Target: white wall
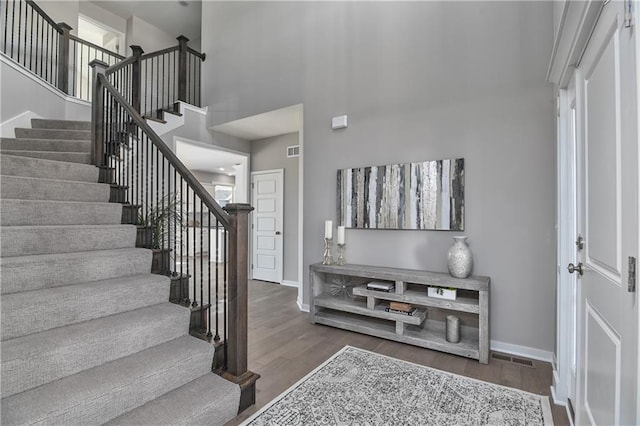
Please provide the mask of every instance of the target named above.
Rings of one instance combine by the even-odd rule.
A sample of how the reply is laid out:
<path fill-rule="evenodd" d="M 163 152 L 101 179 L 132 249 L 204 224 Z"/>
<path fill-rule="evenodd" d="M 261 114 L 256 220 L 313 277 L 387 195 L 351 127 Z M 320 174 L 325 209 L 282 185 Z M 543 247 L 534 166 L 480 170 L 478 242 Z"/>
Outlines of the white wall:
<path fill-rule="evenodd" d="M 300 103 L 304 104 L 304 267 L 322 259 L 323 220 L 336 218 L 336 171 L 341 168 L 459 157 L 466 158 L 466 230 L 475 260 L 474 274 L 491 276 L 491 339 L 551 352 L 555 335 L 554 124 L 553 91 L 544 79 L 552 46 L 553 22 L 551 2 L 501 2 L 202 2 L 202 48 L 212 59 L 204 63 L 205 86 L 203 102 L 210 107 L 213 125 Z M 347 230 L 347 262 L 446 271 L 446 253 L 454 232 Z M 329 126 L 331 116 L 349 114 L 349 129 L 333 132 Z M 308 281 L 304 287 L 308 299 Z"/>
<path fill-rule="evenodd" d="M 283 280 L 298 283 L 298 276 L 299 250 L 298 246 L 299 186 L 299 157 L 287 157 L 286 147 L 299 144 L 299 135 L 297 132 L 253 141 L 251 143 L 251 172 L 279 169 L 284 169 L 284 180 L 283 185 L 284 189 L 283 236 Z"/>
<path fill-rule="evenodd" d="M 30 118 L 42 117 L 52 119 L 90 120 L 90 104 L 68 96 L 54 88 L 10 60 L 0 54 L 0 86 L 2 94 L 0 102 L 0 136 L 5 137 L 14 137 L 13 128 L 18 127 L 29 127 Z"/>
<path fill-rule="evenodd" d="M 128 46 L 133 45 L 139 45 L 148 53 L 174 46 L 179 45 L 176 39 L 177 35 L 170 34 L 158 28 L 136 16 L 132 16 L 127 20 L 126 29 L 126 42 Z"/>

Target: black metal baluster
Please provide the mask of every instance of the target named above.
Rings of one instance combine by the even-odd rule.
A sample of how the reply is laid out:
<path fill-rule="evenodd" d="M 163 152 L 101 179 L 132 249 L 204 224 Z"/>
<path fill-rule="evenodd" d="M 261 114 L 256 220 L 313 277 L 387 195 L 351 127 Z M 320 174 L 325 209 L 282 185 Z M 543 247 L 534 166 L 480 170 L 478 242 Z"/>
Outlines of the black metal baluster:
<path fill-rule="evenodd" d="M 204 314 L 203 310 L 206 305 L 205 305 L 204 301 L 203 284 L 204 268 L 203 270 L 204 262 L 204 246 L 203 235 L 204 231 L 203 214 L 203 203 L 201 197 L 200 199 L 200 253 L 200 294 L 201 314 L 200 316 L 202 324 L 204 321 Z M 209 239 L 207 237 L 207 242 Z"/>
<path fill-rule="evenodd" d="M 183 229 L 181 229 L 180 248 L 180 276 L 182 280 L 184 278 L 183 271 L 184 258 L 183 253 L 183 249 L 185 241 L 183 237 L 188 239 L 188 215 L 186 219 L 187 221 L 185 225 L 183 221 Z M 186 213 L 183 194 L 184 183 L 182 175 L 180 178 L 180 207 L 182 213 Z M 184 304 L 188 304 L 188 295 L 182 294 L 183 288 L 181 281 L 181 300 Z M 188 276 L 187 278 L 187 285 L 185 290 L 188 294 Z"/>
<path fill-rule="evenodd" d="M 33 71 L 33 38 L 33 28 L 34 24 L 33 17 L 34 12 L 33 8 L 28 8 L 29 11 L 30 9 L 31 15 L 29 31 L 30 32 L 29 45 L 29 70 Z M 6 29 L 5 27 L 5 31 L 6 33 Z M 25 50 L 26 52 L 26 47 Z"/>
<path fill-rule="evenodd" d="M 13 58 L 14 44 L 15 23 L 15 0 L 13 0 L 12 9 L 12 13 L 11 34 L 11 46 L 10 57 Z"/>
<path fill-rule="evenodd" d="M 77 43 L 74 41 L 72 41 L 73 45 L 73 66 L 72 70 L 73 74 L 72 94 L 75 96 L 77 94 L 78 86 L 77 88 L 78 84 L 79 78 L 78 80 L 77 51 Z"/>
<path fill-rule="evenodd" d="M 228 334 L 227 331 L 227 265 L 227 254 L 228 234 L 226 228 L 224 231 L 223 262 L 223 326 L 223 334 L 224 340 L 226 343 Z M 227 368 L 228 357 L 228 353 L 227 346 L 225 343 L 224 348 L 224 367 Z"/>
<path fill-rule="evenodd" d="M 163 231 L 161 248 L 164 250 L 168 250 L 169 248 L 166 239 L 171 236 L 167 235 L 168 229 L 164 229 L 169 227 L 169 223 L 164 223 L 164 220 L 170 220 L 169 218 L 176 214 L 172 211 L 167 218 L 168 219 L 163 219 L 162 227 Z M 165 209 L 165 187 L 164 183 L 165 175 L 164 171 L 165 163 L 165 158 L 163 155 L 162 159 L 161 178 L 161 199 L 162 211 L 164 215 Z M 168 271 L 169 265 L 165 265 L 165 257 L 163 254 L 162 259 L 162 270 L 164 274 Z M 171 201 L 167 197 L 167 202 Z M 168 204 L 167 208 L 170 206 Z"/>
<path fill-rule="evenodd" d="M 157 93 L 156 94 L 156 104 L 155 109 L 156 113 L 156 117 L 159 118 L 160 110 L 160 95 L 159 90 L 160 62 L 160 58 L 156 56 L 156 83 L 154 89 Z"/>
<path fill-rule="evenodd" d="M 208 310 L 207 327 L 207 337 L 210 342 L 212 337 L 211 326 L 211 313 L 212 309 L 211 292 L 211 258 L 212 254 L 211 245 L 211 211 L 207 207 L 207 228 L 209 257 L 208 272 L 208 302 L 209 306 Z M 213 254 L 215 257 L 215 252 Z"/>
<path fill-rule="evenodd" d="M 174 220 L 174 229 L 173 252 L 173 260 L 174 258 L 173 267 L 173 271 L 176 272 L 177 270 L 177 250 L 176 246 L 177 242 L 177 226 L 178 222 L 182 225 L 184 219 L 183 215 L 182 206 L 177 204 L 177 187 L 176 189 L 177 181 L 177 175 L 174 167 L 173 180 L 172 197 L 176 203 L 176 209 L 179 205 L 177 220 Z M 169 174 L 171 169 L 171 165 L 169 163 Z M 181 280 L 179 284 L 182 284 Z M 182 286 L 179 287 L 182 288 Z"/>
<path fill-rule="evenodd" d="M 18 40 L 17 57 L 17 61 L 19 64 L 20 60 L 20 49 L 21 51 L 20 42 L 21 33 L 22 27 L 21 29 L 22 23 L 22 1 L 19 1 L 18 23 L 17 42 Z"/>
<path fill-rule="evenodd" d="M 187 221 L 186 244 L 186 273 L 190 281 L 191 277 L 190 273 L 189 250 L 189 235 L 191 230 L 189 224 L 191 221 L 191 216 L 189 212 L 189 194 L 191 188 L 187 187 L 185 193 L 186 191 L 186 201 L 187 215 L 188 219 Z M 186 301 L 188 305 L 191 301 L 189 295 L 188 294 Z M 189 289 L 189 280 L 186 288 Z M 183 257 L 183 262 L 185 259 Z"/>
<path fill-rule="evenodd" d="M 214 342 L 220 342 L 219 327 L 219 265 L 220 263 L 218 259 L 220 255 L 219 228 L 220 223 L 216 218 L 216 228 L 215 226 L 216 233 L 215 238 L 216 242 L 215 259 L 215 319 L 216 317 Z"/>
<path fill-rule="evenodd" d="M 8 1 L 4 4 L 6 4 L 4 11 L 5 18 L 4 19 L 4 32 L 3 49 L 3 53 L 7 53 L 8 30 L 9 13 L 8 12 L 9 8 L 8 5 Z"/>
<path fill-rule="evenodd" d="M 58 75 L 59 59 L 59 33 L 56 31 L 52 33 L 53 35 L 52 40 L 55 38 L 55 41 L 52 41 L 55 51 L 55 60 L 52 64 L 52 76 L 55 80 L 55 87 L 59 87 Z M 55 65 L 55 72 L 53 72 L 54 70 L 54 63 Z"/>
<path fill-rule="evenodd" d="M 165 104 L 164 106 L 165 98 L 164 88 L 165 70 L 165 56 L 163 53 L 162 58 L 162 80 L 161 89 L 159 87 L 159 90 L 161 90 L 160 98 L 162 99 L 161 103 L 162 105 L 163 110 L 165 106 Z"/>
<path fill-rule="evenodd" d="M 195 189 L 194 191 L 193 200 L 193 224 L 194 224 L 193 228 L 194 232 L 193 241 L 193 266 L 192 271 L 193 269 L 193 300 L 192 307 L 198 307 L 197 298 L 197 292 L 196 283 L 197 283 L 196 256 L 196 198 Z"/>

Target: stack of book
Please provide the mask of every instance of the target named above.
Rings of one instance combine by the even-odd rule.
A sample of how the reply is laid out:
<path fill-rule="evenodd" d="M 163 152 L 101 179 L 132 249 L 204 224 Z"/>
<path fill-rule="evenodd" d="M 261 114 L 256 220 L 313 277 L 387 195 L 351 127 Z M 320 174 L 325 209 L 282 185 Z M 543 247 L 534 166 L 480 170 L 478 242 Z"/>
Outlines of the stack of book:
<path fill-rule="evenodd" d="M 372 281 L 368 283 L 367 284 L 367 289 L 370 290 L 389 292 L 391 292 L 395 291 L 395 284 L 393 283 L 381 281 Z"/>
<path fill-rule="evenodd" d="M 389 307 L 385 308 L 385 311 L 399 314 L 411 316 L 416 312 L 416 308 L 411 305 L 411 304 L 399 302 L 390 302 Z"/>

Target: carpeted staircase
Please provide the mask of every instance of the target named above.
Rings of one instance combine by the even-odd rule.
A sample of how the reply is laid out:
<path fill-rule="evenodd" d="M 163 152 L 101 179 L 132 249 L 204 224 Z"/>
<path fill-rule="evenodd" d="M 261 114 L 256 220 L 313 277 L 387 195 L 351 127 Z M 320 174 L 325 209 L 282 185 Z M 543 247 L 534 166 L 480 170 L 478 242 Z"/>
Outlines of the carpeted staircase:
<path fill-rule="evenodd" d="M 213 345 L 188 335 L 190 312 L 188 308 L 169 303 L 169 277 L 151 274 L 151 250 L 135 248 L 136 226 L 121 224 L 122 205 L 109 202 L 111 185 L 98 183 L 98 169 L 90 164 L 90 135 L 88 122 L 32 120 L 33 129 L 16 129 L 16 139 L 0 139 L 1 305 L 1 421 L 3 425 L 26 424 L 84 425 L 109 423 L 127 425 L 222 424 L 236 416 L 240 397 L 239 387 L 210 372 L 215 351 Z"/>

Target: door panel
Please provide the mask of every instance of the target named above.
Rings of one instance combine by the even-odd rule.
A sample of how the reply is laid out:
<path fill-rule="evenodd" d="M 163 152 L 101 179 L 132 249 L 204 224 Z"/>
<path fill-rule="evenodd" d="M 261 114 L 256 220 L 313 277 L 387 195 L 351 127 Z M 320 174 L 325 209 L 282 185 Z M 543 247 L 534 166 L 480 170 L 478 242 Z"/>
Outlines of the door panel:
<path fill-rule="evenodd" d="M 578 127 L 578 233 L 584 236 L 584 250 L 578 250 L 576 259 L 584 265 L 584 274 L 578 277 L 578 330 L 577 361 L 578 373 L 576 415 L 577 424 L 636 424 L 636 384 L 624 377 L 637 377 L 637 307 L 636 294 L 627 291 L 626 258 L 638 255 L 638 164 L 635 53 L 635 40 L 632 30 L 624 27 L 624 1 L 612 1 L 605 4 L 576 73 L 576 90 L 579 120 Z"/>
<path fill-rule="evenodd" d="M 252 266 L 252 275 L 253 279 L 282 283 L 283 257 L 283 240 L 281 231 L 283 227 L 283 170 L 277 170 L 266 172 L 252 172 L 252 202 L 256 209 L 253 213 Z"/>

